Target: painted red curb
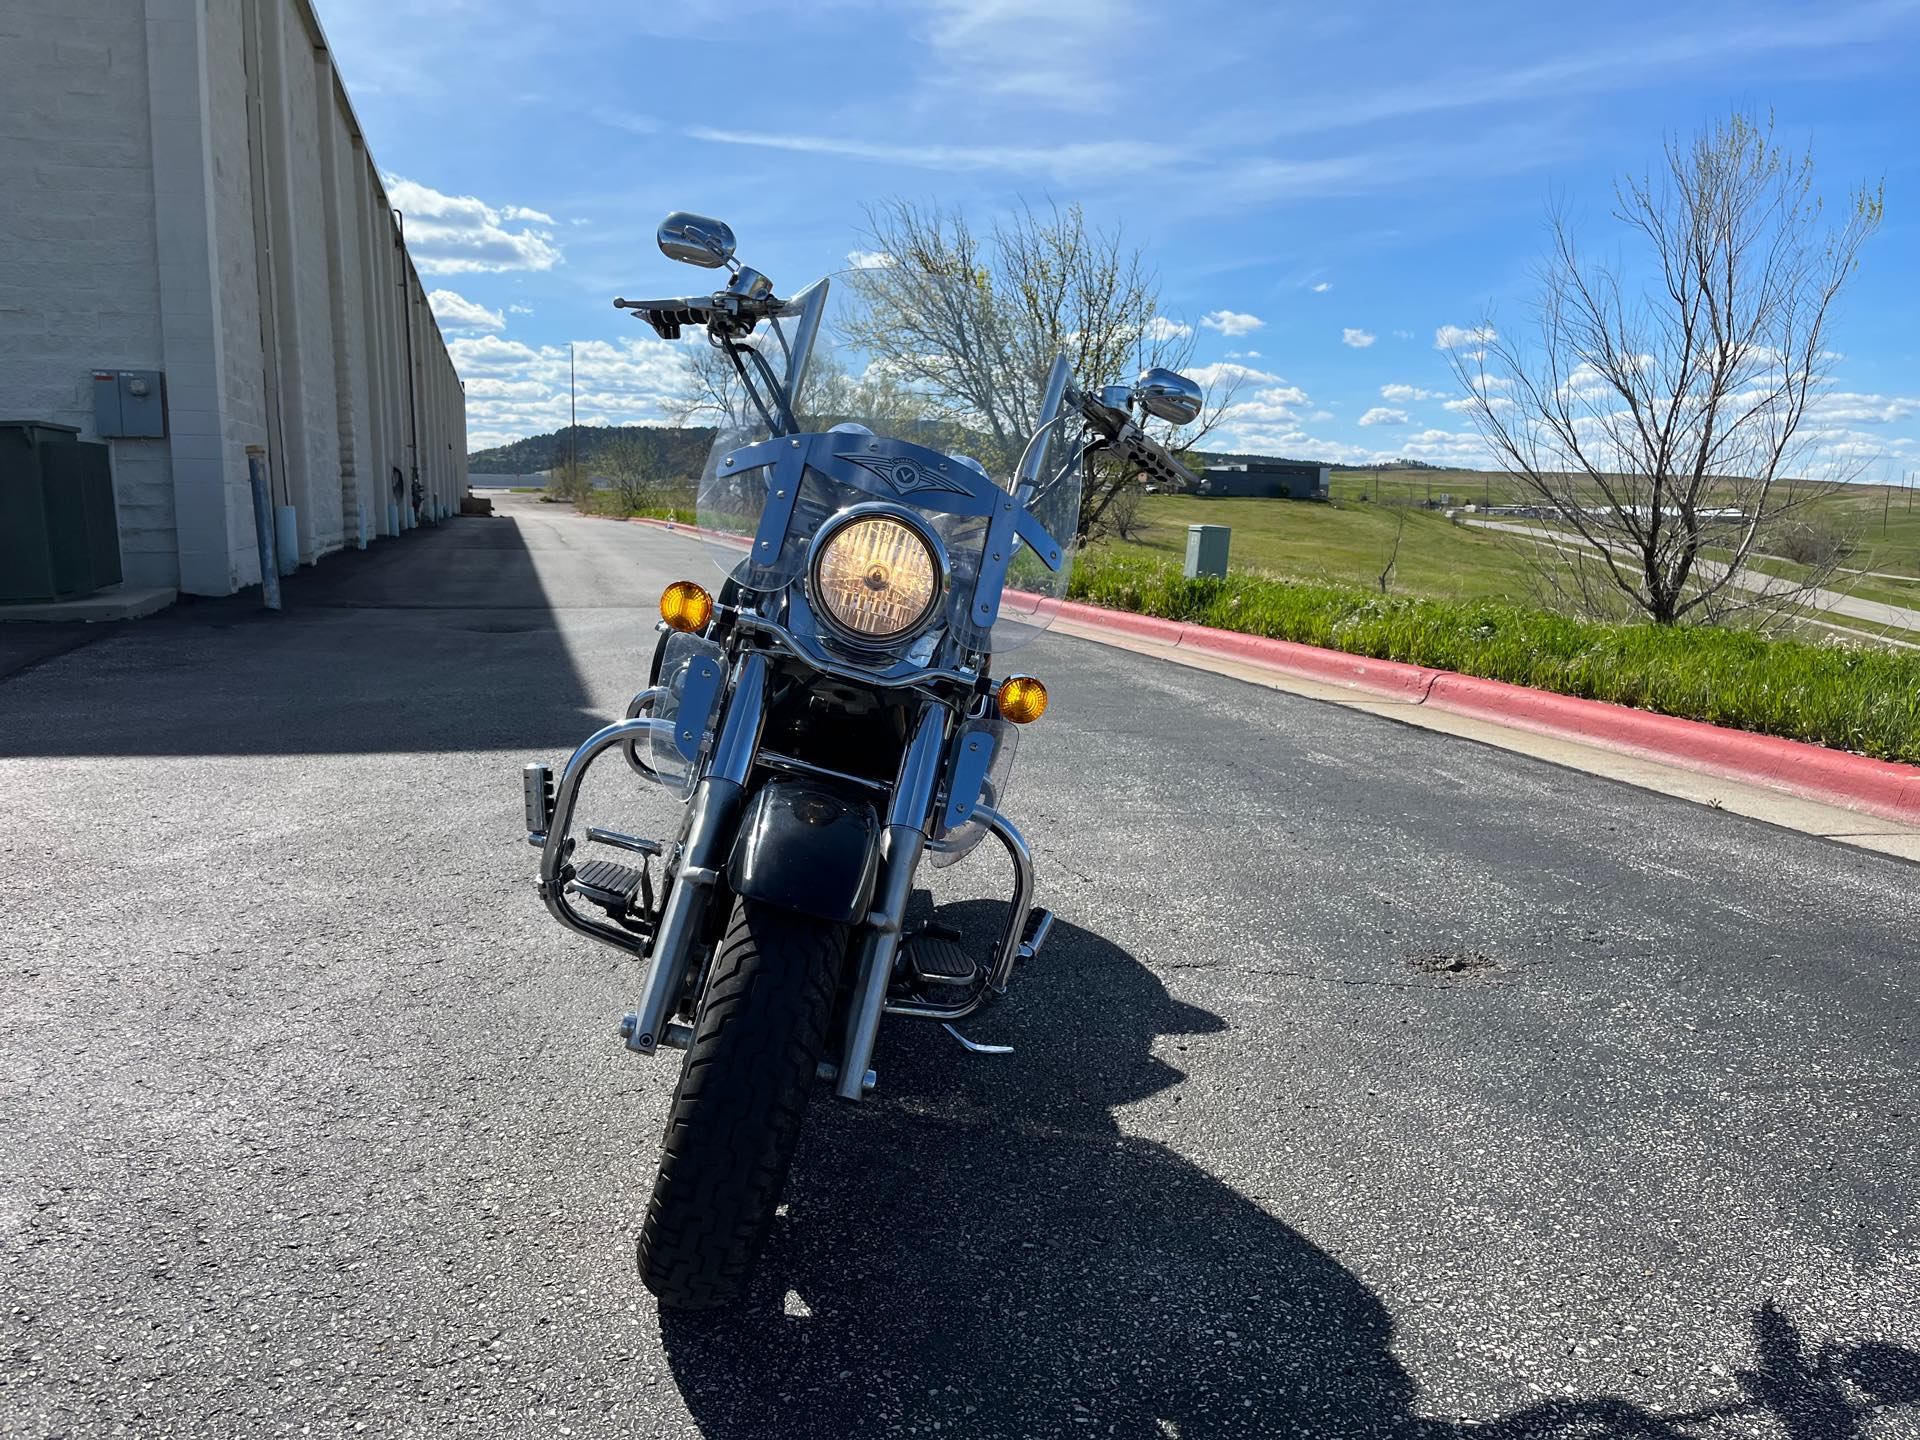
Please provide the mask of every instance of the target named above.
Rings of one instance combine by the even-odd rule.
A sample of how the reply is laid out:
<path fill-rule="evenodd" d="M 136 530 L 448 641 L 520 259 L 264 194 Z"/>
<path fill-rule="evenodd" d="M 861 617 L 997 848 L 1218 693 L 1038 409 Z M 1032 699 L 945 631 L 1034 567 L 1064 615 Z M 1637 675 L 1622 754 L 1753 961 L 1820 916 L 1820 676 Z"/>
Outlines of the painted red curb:
<path fill-rule="evenodd" d="M 1820 746 L 1457 673 L 1064 600 L 1056 613 L 1083 625 L 1269 668 L 1280 672 L 1601 747 L 1902 822 L 1920 825 L 1920 768 Z M 739 537 L 687 524 L 634 516 L 632 522 L 743 545 Z"/>
<path fill-rule="evenodd" d="M 1221 655 L 1302 678 L 1313 679 L 1557 737 L 1566 738 L 1907 823 L 1920 824 L 1920 768 L 1810 744 L 1492 680 L 1175 621 L 1065 601 L 1059 614 L 1088 626 L 1159 641 L 1183 650 Z"/>

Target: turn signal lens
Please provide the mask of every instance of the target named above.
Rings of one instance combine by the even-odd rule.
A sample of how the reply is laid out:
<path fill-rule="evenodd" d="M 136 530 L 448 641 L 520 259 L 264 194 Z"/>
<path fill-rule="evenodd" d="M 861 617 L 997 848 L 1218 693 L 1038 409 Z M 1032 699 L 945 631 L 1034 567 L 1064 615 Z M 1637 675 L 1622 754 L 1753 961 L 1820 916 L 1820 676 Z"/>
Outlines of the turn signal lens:
<path fill-rule="evenodd" d="M 663 620 L 674 630 L 688 632 L 704 630 L 712 614 L 713 599 L 705 589 L 692 581 L 676 581 L 667 587 L 661 596 L 660 611 Z"/>
<path fill-rule="evenodd" d="M 1012 676 L 1002 682 L 996 695 L 999 713 L 1007 720 L 1016 724 L 1027 724 L 1041 717 L 1045 711 L 1048 701 L 1047 689 L 1041 681 L 1031 676 Z"/>

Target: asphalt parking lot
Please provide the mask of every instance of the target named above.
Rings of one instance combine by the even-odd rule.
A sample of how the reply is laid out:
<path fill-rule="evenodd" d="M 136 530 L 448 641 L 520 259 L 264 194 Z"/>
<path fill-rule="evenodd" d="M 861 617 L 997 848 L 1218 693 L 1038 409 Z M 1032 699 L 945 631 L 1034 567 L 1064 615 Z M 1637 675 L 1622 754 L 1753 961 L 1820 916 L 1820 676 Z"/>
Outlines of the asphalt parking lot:
<path fill-rule="evenodd" d="M 284 615 L 208 601 L 62 645 L 0 634 L 0 960 L 1 1430 L 19 1435 L 1664 1436 L 1920 1436 L 1920 868 L 1448 737 L 1058 636 L 1022 657 L 1055 697 L 1023 742 L 1006 806 L 1032 840 L 1055 938 L 973 1033 L 1015 1053 L 971 1057 L 938 1031 L 894 1021 L 880 1041 L 878 1094 L 857 1108 L 818 1098 L 753 1303 L 727 1318 L 663 1319 L 633 1275 L 632 1249 L 673 1071 L 621 1051 L 612 1027 L 635 990 L 630 964 L 557 928 L 532 895 L 518 768 L 562 756 L 641 685 L 659 587 L 706 562 L 686 538 L 559 514 L 514 496 L 500 518 L 450 521 L 294 578 Z M 586 806 L 604 824 L 663 827 L 669 809 L 605 766 Z M 998 880 L 984 860 L 945 872 L 941 900 Z"/>

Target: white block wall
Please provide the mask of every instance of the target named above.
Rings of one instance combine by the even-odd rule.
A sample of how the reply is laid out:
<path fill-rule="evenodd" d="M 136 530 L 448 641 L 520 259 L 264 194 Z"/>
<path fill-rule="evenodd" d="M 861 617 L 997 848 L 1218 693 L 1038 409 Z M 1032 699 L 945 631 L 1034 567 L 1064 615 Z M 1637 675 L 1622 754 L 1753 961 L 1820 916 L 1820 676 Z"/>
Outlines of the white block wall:
<path fill-rule="evenodd" d="M 168 437 L 110 442 L 126 578 L 216 595 L 259 582 L 245 446 L 269 450 L 274 502 L 296 506 L 301 563 L 388 530 L 397 472 L 403 528 L 411 527 L 413 475 L 418 474 L 426 519 L 452 513 L 465 486 L 465 400 L 412 263 L 399 247 L 386 196 L 308 0 L 0 0 L 0 416 L 76 425 L 96 439 L 90 380 L 95 369 L 152 368 L 166 372 Z"/>

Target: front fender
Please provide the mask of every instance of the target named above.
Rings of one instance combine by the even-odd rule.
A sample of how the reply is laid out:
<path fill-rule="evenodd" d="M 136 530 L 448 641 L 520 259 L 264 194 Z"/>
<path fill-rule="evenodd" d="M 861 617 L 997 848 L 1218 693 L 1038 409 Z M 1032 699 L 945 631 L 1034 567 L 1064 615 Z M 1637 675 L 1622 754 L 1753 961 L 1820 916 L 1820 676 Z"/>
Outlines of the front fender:
<path fill-rule="evenodd" d="M 852 923 L 865 918 L 871 904 L 880 855 L 881 827 L 873 806 L 817 782 L 785 779 L 768 782 L 748 804 L 728 865 L 728 885 L 735 894 L 836 923 Z"/>

